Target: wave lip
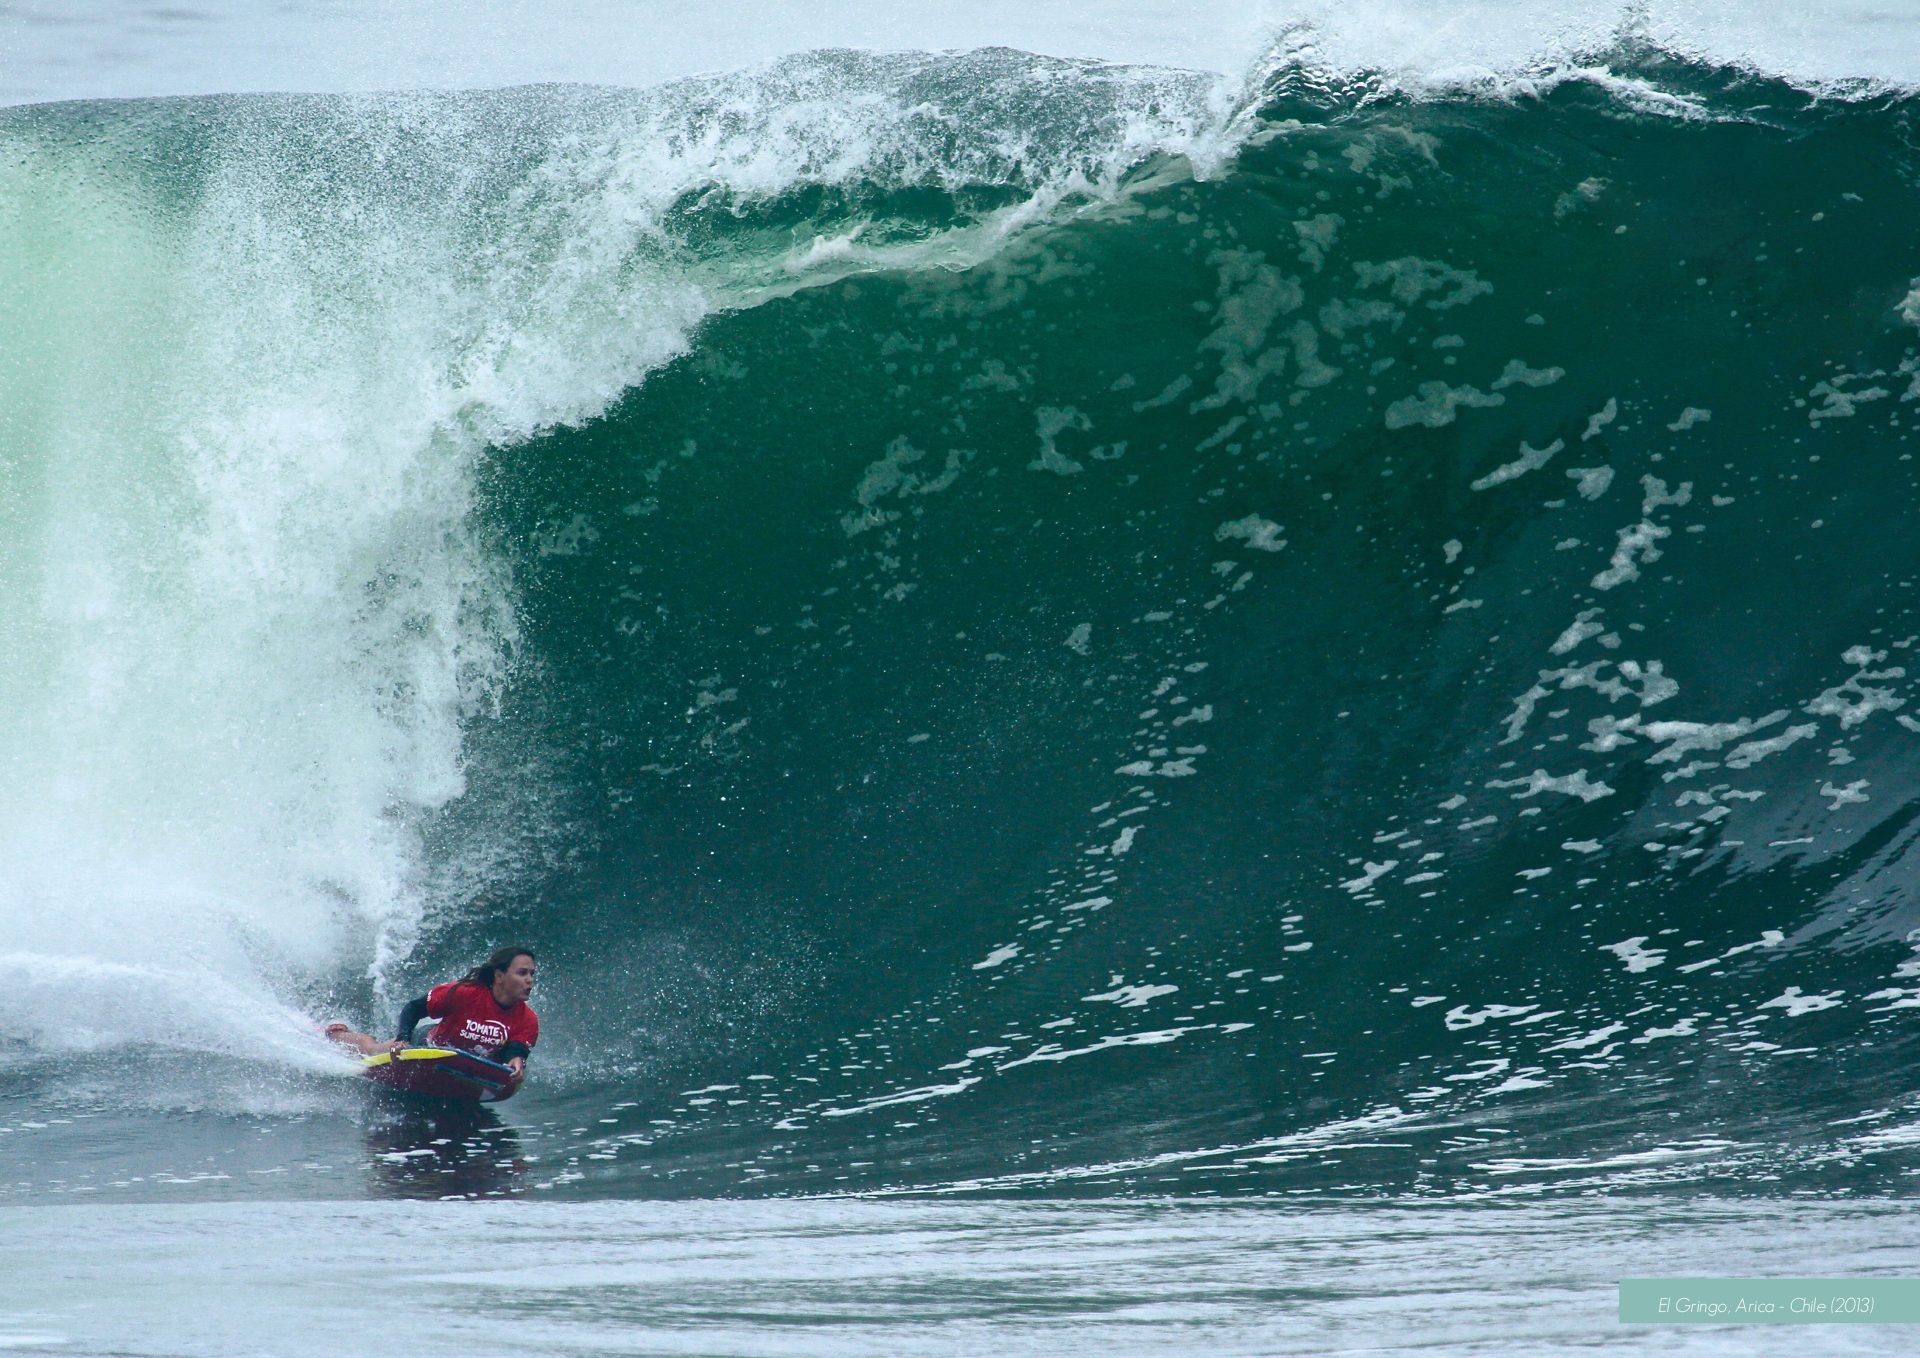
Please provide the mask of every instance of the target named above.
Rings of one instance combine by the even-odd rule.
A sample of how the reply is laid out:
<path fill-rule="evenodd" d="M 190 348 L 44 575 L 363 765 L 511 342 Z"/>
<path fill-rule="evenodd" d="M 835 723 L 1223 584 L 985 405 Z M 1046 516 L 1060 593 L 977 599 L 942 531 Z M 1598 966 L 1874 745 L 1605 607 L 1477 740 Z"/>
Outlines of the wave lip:
<path fill-rule="evenodd" d="M 1277 0 L 1196 6 L 1164 0 L 1108 0 L 1065 7 L 1020 5 L 1006 0 L 931 0 L 910 7 L 870 0 L 834 0 L 775 15 L 755 0 L 717 0 L 702 6 L 696 24 L 664 0 L 480 0 L 451 9 L 433 0 L 402 0 L 372 8 L 310 2 L 264 8 L 237 0 L 209 0 L 188 10 L 131 15 L 115 0 L 72 0 L 55 21 L 26 6 L 0 13 L 0 45 L 11 57 L 0 77 L 0 105 L 87 99 L 300 91 L 320 93 L 489 88 L 547 83 L 643 88 L 714 71 L 739 70 L 827 48 L 951 53 L 998 46 L 1046 56 L 1243 75 L 1304 34 L 1332 70 L 1348 77 L 1375 72 L 1410 90 L 1524 82 L 1545 71 L 1574 66 L 1630 37 L 1700 65 L 1736 67 L 1827 92 L 1920 87 L 1920 10 L 1911 1 L 1842 0 L 1755 6 L 1732 0 L 1622 0 L 1600 7 L 1524 0 Z M 67 60 L 79 43 L 112 55 L 84 63 Z"/>

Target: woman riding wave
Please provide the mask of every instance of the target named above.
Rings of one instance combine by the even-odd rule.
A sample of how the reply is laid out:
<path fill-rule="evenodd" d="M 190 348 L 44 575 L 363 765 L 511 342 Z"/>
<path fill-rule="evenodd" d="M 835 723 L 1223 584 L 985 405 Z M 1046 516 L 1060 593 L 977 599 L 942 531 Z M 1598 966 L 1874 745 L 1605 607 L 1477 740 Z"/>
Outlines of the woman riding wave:
<path fill-rule="evenodd" d="M 443 984 L 402 1006 L 396 1039 L 384 1042 L 339 1023 L 327 1024 L 324 1034 L 332 1041 L 370 1056 L 420 1044 L 415 1031 L 427 1019 L 438 1020 L 424 1038 L 424 1044 L 465 1050 L 509 1066 L 519 1078 L 539 1034 L 538 1018 L 528 1001 L 535 979 L 536 957 L 530 948 L 513 946 L 497 949 L 487 960 L 457 980 Z"/>

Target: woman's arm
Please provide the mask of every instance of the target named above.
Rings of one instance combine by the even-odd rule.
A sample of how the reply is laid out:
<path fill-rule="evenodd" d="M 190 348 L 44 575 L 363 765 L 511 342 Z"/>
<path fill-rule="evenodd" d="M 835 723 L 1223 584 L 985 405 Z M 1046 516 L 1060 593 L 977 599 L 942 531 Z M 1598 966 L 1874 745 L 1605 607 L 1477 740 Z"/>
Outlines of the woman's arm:
<path fill-rule="evenodd" d="M 413 1039 L 413 1032 L 418 1023 L 427 1017 L 428 998 L 424 995 L 411 1000 L 402 1008 L 398 1021 L 397 1039 L 404 1043 L 411 1043 Z"/>

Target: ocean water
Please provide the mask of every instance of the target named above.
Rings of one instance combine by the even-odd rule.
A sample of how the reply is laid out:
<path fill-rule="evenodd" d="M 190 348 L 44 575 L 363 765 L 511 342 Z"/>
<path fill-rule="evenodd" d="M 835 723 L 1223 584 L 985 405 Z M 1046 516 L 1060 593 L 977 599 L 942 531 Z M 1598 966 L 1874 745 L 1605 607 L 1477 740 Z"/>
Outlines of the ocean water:
<path fill-rule="evenodd" d="M 395 1353 L 472 1320 L 455 1305 L 371 1332 L 338 1282 L 428 1258 L 437 1296 L 483 1295 L 566 1352 L 1672 1350 L 1890 1353 L 1894 1329 L 1629 1331 L 1611 1320 L 1618 1278 L 1653 1273 L 1911 1274 L 1920 1262 L 1902 1212 L 1920 1165 L 1920 906 L 1915 905 L 1920 344 L 1920 14 L 1887 5 L 1753 16 L 1733 6 L 1176 9 L 1135 2 L 1040 16 L 990 5 L 665 19 L 655 6 L 492 6 L 485 34 L 430 6 L 6 6 L 0 26 L 0 966 L 11 985 L 0 1037 L 0 1345 L 52 1352 L 257 1353 L 299 1324 Z M 524 1093 L 475 1117 L 381 1101 L 313 1030 L 322 1017 L 385 1029 L 399 1003 L 510 941 L 538 950 L 543 1041 Z M 434 1253 L 450 1222 L 522 1242 L 541 1279 Z M 274 1259 L 273 1307 L 241 1315 L 226 1276 Z"/>
<path fill-rule="evenodd" d="M 1801 1246 L 1850 1274 L 1907 1268 L 1916 1236 L 1904 1204 L 1703 1204 L 1654 1212 L 1613 1205 L 1430 1207 L 1201 1202 L 884 1202 L 817 1198 L 753 1202 L 538 1204 L 283 1203 L 271 1212 L 209 1204 L 157 1207 L 133 1214 L 98 1206 L 0 1210 L 0 1341 L 10 1352 L 211 1355 L 308 1351 L 396 1354 L 501 1341 L 535 1354 L 934 1354 L 1399 1353 L 1899 1354 L 1903 1326 L 1619 1326 L 1612 1287 L 1593 1280 L 1655 1267 L 1777 1273 L 1781 1245 Z M 493 1247 L 448 1249 L 453 1220 Z"/>

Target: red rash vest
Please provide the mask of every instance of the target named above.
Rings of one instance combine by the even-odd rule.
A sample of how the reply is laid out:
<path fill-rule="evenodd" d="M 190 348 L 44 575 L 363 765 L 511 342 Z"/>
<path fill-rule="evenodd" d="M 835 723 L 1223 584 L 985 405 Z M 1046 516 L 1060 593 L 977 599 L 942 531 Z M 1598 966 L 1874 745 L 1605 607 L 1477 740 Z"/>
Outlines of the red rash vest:
<path fill-rule="evenodd" d="M 490 988 L 459 980 L 434 987 L 428 994 L 426 1015 L 441 1020 L 428 1037 L 434 1045 L 462 1048 L 488 1057 L 503 1044 L 516 1040 L 531 1049 L 538 1041 L 538 1017 L 527 1002 L 504 1008 L 494 998 Z"/>

